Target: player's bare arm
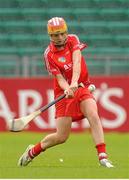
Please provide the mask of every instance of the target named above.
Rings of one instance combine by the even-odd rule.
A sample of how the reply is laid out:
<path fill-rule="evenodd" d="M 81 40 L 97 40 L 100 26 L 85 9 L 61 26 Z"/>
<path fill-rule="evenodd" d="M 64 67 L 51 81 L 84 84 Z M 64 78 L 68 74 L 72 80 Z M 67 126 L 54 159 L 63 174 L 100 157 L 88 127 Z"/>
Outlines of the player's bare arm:
<path fill-rule="evenodd" d="M 81 51 L 79 50 L 75 50 L 73 53 L 72 57 L 73 61 L 73 72 L 72 79 L 70 87 L 73 91 L 76 91 L 78 87 L 78 81 L 80 76 L 81 68 Z"/>
<path fill-rule="evenodd" d="M 74 93 L 72 89 L 71 90 L 69 85 L 65 79 L 61 74 L 60 74 L 56 75 L 56 76 L 59 86 L 62 87 L 60 88 L 64 90 L 66 94 L 66 98 L 72 98 L 74 95 Z"/>

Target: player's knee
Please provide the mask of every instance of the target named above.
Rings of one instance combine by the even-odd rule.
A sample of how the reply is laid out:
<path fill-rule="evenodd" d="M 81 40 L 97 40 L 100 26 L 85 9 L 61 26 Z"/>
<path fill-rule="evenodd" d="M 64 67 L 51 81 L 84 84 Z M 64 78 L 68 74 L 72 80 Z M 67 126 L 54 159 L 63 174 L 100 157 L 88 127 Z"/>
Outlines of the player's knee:
<path fill-rule="evenodd" d="M 66 135 L 62 135 L 58 137 L 58 143 L 60 144 L 65 143 L 68 138 L 68 136 Z"/>
<path fill-rule="evenodd" d="M 95 112 L 91 112 L 88 116 L 88 118 L 90 122 L 90 124 L 94 124 L 92 125 L 98 124 L 100 119 L 99 118 L 98 114 Z"/>

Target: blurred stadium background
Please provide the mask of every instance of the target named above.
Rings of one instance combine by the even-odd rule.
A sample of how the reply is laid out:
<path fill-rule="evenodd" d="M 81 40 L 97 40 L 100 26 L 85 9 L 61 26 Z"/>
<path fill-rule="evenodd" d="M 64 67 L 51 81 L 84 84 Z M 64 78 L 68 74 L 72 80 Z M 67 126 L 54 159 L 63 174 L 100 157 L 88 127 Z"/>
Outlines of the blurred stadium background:
<path fill-rule="evenodd" d="M 64 17 L 68 23 L 69 27 L 69 33 L 74 33 L 78 35 L 82 41 L 87 43 L 89 47 L 85 52 L 87 58 L 87 62 L 89 67 L 90 73 L 94 75 L 99 74 L 106 75 L 125 74 L 129 74 L 129 0 L 60 0 L 62 1 L 56 0 L 52 1 L 50 0 L 0 0 L 0 77 L 17 77 L 40 76 L 47 75 L 41 59 L 44 50 L 48 44 L 49 40 L 47 35 L 46 26 L 47 22 L 51 17 L 60 16 Z"/>

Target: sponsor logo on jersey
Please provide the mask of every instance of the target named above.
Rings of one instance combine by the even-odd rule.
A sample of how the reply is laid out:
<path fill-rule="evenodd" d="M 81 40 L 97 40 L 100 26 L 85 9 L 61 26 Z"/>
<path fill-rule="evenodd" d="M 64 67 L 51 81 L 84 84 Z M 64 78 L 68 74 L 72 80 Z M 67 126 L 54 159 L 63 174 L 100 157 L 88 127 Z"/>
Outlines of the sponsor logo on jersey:
<path fill-rule="evenodd" d="M 72 64 L 70 62 L 69 64 L 65 64 L 64 67 L 65 70 L 71 70 Z"/>
<path fill-rule="evenodd" d="M 66 62 L 66 61 L 65 57 L 59 57 L 58 60 L 60 62 Z"/>

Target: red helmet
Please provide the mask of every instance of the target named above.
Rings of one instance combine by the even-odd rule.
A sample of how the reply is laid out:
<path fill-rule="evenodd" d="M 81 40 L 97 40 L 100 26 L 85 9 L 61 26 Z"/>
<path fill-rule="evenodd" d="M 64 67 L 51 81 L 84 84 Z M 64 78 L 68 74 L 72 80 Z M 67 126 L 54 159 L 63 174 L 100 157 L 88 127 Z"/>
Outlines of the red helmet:
<path fill-rule="evenodd" d="M 53 34 L 67 32 L 68 28 L 67 30 L 67 25 L 64 19 L 60 17 L 53 17 L 53 18 L 49 20 L 47 25 L 48 33 L 49 34 Z"/>

